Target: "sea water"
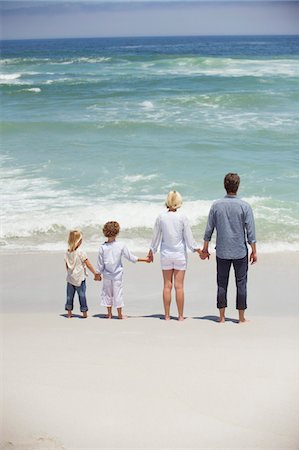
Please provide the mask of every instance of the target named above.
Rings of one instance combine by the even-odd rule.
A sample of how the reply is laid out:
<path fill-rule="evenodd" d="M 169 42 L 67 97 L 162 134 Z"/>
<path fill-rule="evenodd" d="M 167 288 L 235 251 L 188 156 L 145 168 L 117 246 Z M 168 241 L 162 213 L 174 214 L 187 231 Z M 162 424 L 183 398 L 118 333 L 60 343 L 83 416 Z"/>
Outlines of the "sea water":
<path fill-rule="evenodd" d="M 86 248 L 96 250 L 102 239 L 101 227 L 107 220 L 118 220 L 121 226 L 121 236 L 134 251 L 147 251 L 155 219 L 163 207 L 168 190 L 177 189 L 183 195 L 183 209 L 189 218 L 196 239 L 201 243 L 209 209 L 213 200 L 224 195 L 223 179 L 226 172 L 238 172 L 241 178 L 239 195 L 251 204 L 255 215 L 259 249 L 264 251 L 299 250 L 299 198 L 298 167 L 299 115 L 299 37 L 181 37 L 2 41 L 0 81 L 2 110 L 1 166 L 1 251 L 64 250 L 69 229 L 78 228 L 83 230 Z"/>

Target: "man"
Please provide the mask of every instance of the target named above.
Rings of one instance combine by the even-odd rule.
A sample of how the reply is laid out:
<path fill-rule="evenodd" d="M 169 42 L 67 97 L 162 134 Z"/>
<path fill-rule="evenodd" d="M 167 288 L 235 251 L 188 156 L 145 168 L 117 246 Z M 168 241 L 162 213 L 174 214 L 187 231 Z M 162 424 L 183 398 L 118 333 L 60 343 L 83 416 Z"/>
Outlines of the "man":
<path fill-rule="evenodd" d="M 237 193 L 240 182 L 240 177 L 235 173 L 228 173 L 224 179 L 224 185 L 227 195 L 222 199 L 215 201 L 210 210 L 204 237 L 204 244 L 201 256 L 202 260 L 210 257 L 208 249 L 213 232 L 216 227 L 216 242 L 217 278 L 218 291 L 217 292 L 217 307 L 220 313 L 219 323 L 225 323 L 225 309 L 227 306 L 227 289 L 231 264 L 233 264 L 235 275 L 237 292 L 236 303 L 236 307 L 239 311 L 239 323 L 246 322 L 245 317 L 245 310 L 247 307 L 247 283 L 248 261 L 248 252 L 246 240 L 251 247 L 250 261 L 252 265 L 257 262 L 255 227 L 253 214 L 250 205 L 237 197 Z"/>

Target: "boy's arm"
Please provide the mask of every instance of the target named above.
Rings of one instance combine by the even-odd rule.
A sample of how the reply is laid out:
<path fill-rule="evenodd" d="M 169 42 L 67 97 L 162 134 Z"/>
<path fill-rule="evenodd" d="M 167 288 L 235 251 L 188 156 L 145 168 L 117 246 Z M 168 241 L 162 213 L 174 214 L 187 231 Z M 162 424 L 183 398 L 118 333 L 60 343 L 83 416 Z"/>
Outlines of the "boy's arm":
<path fill-rule="evenodd" d="M 152 261 L 150 257 L 148 256 L 145 258 L 139 258 L 138 257 L 137 262 L 142 262 L 151 263 Z"/>

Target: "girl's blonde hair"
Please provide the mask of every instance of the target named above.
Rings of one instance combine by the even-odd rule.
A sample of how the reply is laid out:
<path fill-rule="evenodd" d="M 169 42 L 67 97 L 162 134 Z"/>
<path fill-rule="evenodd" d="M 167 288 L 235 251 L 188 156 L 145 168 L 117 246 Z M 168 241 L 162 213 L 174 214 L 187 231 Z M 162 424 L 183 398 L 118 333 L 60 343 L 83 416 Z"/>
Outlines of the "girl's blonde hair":
<path fill-rule="evenodd" d="M 68 250 L 71 252 L 75 251 L 78 247 L 80 244 L 82 240 L 82 232 L 79 230 L 73 230 L 69 232 L 68 243 Z"/>
<path fill-rule="evenodd" d="M 110 221 L 104 224 L 103 231 L 104 236 L 108 238 L 110 237 L 114 237 L 118 235 L 120 231 L 120 226 L 118 222 L 114 221 Z"/>
<path fill-rule="evenodd" d="M 166 204 L 166 207 L 170 209 L 170 208 L 175 210 L 181 207 L 182 205 L 182 198 L 180 193 L 176 191 L 170 191 L 167 196 L 165 204 Z"/>

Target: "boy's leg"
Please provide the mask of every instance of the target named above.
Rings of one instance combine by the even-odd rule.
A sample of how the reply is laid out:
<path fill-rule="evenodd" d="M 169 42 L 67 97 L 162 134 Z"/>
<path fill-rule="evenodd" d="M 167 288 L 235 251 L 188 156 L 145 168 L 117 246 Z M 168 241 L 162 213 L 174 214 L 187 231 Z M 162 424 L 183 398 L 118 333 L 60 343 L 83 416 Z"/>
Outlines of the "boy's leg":
<path fill-rule="evenodd" d="M 247 285 L 248 263 L 248 255 L 241 259 L 233 260 L 233 264 L 235 272 L 236 290 L 237 288 L 236 299 L 236 307 L 239 311 L 239 322 L 245 322 L 245 309 L 247 309 Z"/>
<path fill-rule="evenodd" d="M 219 310 L 220 315 L 219 322 L 224 324 L 225 320 L 225 309 L 227 306 L 227 291 L 229 276 L 230 269 L 232 261 L 230 260 L 223 259 L 216 257 L 217 265 L 217 307 Z"/>
<path fill-rule="evenodd" d="M 103 280 L 103 284 L 101 298 L 102 298 L 101 303 L 101 305 L 107 307 L 107 318 L 110 319 L 112 318 L 112 302 L 113 294 L 112 285 L 112 281 L 104 278 Z"/>
<path fill-rule="evenodd" d="M 84 280 L 79 287 L 76 288 L 79 298 L 80 307 L 80 311 L 83 313 L 83 317 L 86 318 L 88 309 L 86 299 L 86 281 Z"/>
<path fill-rule="evenodd" d="M 171 270 L 162 270 L 163 276 L 164 285 L 163 288 L 163 299 L 165 315 L 165 320 L 170 320 L 170 310 L 171 298 L 172 284 L 174 269 L 169 269 Z"/>
<path fill-rule="evenodd" d="M 117 308 L 118 315 L 118 319 L 122 319 L 124 318 L 122 314 L 122 309 L 124 305 L 123 298 L 123 283 L 122 279 L 118 280 L 114 280 L 113 283 L 113 306 Z"/>
<path fill-rule="evenodd" d="M 71 318 L 72 316 L 73 305 L 73 301 L 75 293 L 75 288 L 72 284 L 68 283 L 67 284 L 67 299 L 65 307 L 65 309 L 68 313 L 68 318 Z"/>
<path fill-rule="evenodd" d="M 180 321 L 184 320 L 183 312 L 184 308 L 184 284 L 185 270 L 178 270 L 174 269 L 174 284 L 176 296 L 176 300 L 178 311 L 178 320 Z"/>

